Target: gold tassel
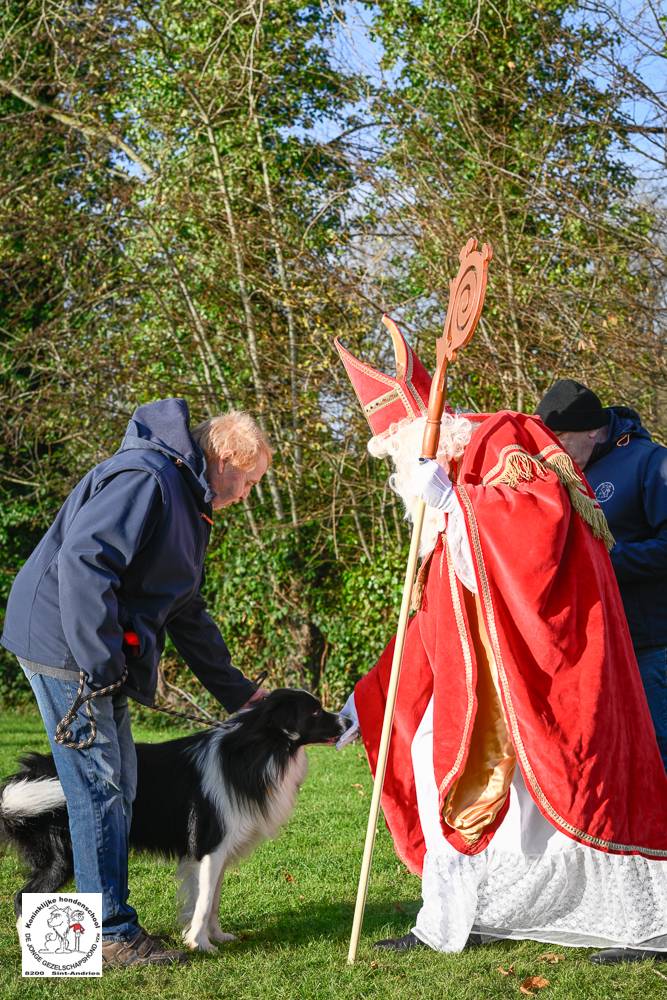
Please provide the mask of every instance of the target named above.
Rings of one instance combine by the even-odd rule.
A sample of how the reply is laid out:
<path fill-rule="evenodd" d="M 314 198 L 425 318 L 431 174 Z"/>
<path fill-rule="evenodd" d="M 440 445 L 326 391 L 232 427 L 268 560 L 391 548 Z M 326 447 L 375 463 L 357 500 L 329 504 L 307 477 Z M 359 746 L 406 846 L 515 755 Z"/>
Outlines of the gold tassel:
<path fill-rule="evenodd" d="M 432 556 L 433 550 L 425 556 L 422 561 L 416 576 L 411 593 L 411 600 L 410 611 L 415 612 L 421 610 L 423 596 L 425 588 Z"/>
<path fill-rule="evenodd" d="M 488 484 L 505 484 L 514 489 L 518 487 L 519 483 L 532 481 L 537 477 L 544 478 L 546 474 L 544 467 L 537 456 L 533 456 L 522 450 L 512 450 L 504 459 L 502 470 L 499 474 L 488 480 Z"/>
<path fill-rule="evenodd" d="M 425 585 L 425 581 L 418 576 L 414 582 L 411 594 L 411 602 L 410 609 L 413 613 L 421 610 L 423 596 Z"/>
<path fill-rule="evenodd" d="M 594 536 L 604 542 L 609 551 L 614 546 L 615 540 L 610 530 L 605 516 L 602 510 L 595 500 L 589 496 L 570 456 L 563 452 L 559 452 L 544 459 L 545 464 L 552 470 L 568 491 L 573 508 L 591 529 Z"/>
<path fill-rule="evenodd" d="M 610 551 L 615 543 L 604 514 L 595 500 L 588 495 L 585 484 L 577 471 L 571 458 L 566 452 L 554 445 L 538 455 L 531 455 L 525 450 L 510 446 L 502 451 L 497 465 L 482 479 L 485 485 L 505 484 L 516 490 L 520 482 L 530 482 L 537 477 L 544 478 L 547 474 L 547 470 L 551 470 L 568 491 L 572 506 L 579 516 L 588 524 L 596 538 L 601 539 Z"/>
<path fill-rule="evenodd" d="M 543 458 L 546 465 L 552 469 L 562 483 L 567 486 L 574 486 L 578 488 L 582 487 L 582 481 L 575 468 L 573 461 L 569 455 L 563 451 L 559 450 Z"/>

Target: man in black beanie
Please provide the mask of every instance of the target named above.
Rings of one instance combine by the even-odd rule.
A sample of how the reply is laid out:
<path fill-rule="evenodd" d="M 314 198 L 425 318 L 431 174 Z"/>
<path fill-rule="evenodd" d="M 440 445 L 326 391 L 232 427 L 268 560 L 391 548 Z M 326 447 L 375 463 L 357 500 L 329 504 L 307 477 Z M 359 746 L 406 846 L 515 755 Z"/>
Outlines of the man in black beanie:
<path fill-rule="evenodd" d="M 617 578 L 661 754 L 667 769 L 667 449 L 653 442 L 636 411 L 626 407 L 603 408 L 598 396 L 587 387 L 571 379 L 561 379 L 553 385 L 539 403 L 536 413 L 558 438 L 563 446 L 586 474 L 616 541 L 610 555 Z"/>
<path fill-rule="evenodd" d="M 539 404 L 536 413 L 557 436 L 565 448 L 582 470 L 586 468 L 598 444 L 602 444 L 607 441 L 610 418 L 610 411 L 603 408 L 599 398 L 594 392 L 578 382 L 568 379 L 563 379 L 556 382 L 548 391 Z"/>

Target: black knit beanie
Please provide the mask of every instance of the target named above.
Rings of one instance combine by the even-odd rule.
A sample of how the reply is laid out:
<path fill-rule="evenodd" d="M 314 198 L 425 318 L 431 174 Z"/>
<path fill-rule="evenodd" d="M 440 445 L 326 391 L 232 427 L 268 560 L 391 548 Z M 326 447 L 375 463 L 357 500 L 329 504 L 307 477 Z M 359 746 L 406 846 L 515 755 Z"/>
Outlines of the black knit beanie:
<path fill-rule="evenodd" d="M 550 388 L 539 403 L 536 413 L 551 430 L 560 432 L 593 430 L 605 426 L 609 423 L 610 415 L 608 410 L 603 408 L 597 395 L 585 386 L 571 379 L 560 379 Z"/>

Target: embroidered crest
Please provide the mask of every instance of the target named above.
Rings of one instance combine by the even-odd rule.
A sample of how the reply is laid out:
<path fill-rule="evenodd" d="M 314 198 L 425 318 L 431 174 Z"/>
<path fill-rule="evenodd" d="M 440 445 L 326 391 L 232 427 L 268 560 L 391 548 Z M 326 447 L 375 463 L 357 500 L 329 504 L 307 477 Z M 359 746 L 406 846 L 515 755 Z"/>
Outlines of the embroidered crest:
<path fill-rule="evenodd" d="M 615 489 L 614 484 L 608 481 L 601 483 L 595 488 L 595 494 L 596 498 L 600 504 L 607 502 L 614 495 Z"/>

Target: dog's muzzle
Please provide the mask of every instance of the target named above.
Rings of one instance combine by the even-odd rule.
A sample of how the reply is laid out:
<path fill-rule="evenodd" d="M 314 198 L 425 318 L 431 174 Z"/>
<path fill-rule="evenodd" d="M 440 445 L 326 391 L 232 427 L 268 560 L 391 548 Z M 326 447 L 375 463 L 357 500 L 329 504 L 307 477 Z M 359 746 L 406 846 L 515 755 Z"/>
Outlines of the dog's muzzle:
<path fill-rule="evenodd" d="M 337 750 L 341 749 L 345 746 L 354 741 L 360 734 L 360 729 L 358 723 L 346 715 L 338 713 L 338 720 L 341 727 L 341 736 L 335 744 Z"/>

